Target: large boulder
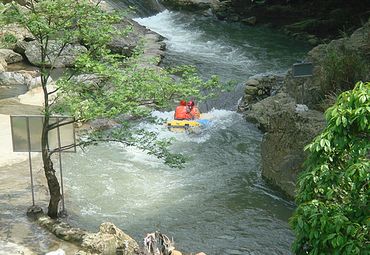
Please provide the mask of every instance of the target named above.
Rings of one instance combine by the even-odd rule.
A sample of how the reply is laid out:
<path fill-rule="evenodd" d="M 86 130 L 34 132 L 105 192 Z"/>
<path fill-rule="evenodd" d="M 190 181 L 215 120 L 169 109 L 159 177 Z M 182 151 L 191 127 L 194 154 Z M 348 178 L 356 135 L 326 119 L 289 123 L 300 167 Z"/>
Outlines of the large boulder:
<path fill-rule="evenodd" d="M 17 53 L 12 50 L 8 49 L 0 49 L 0 59 L 4 59 L 5 60 L 7 64 L 18 63 L 16 62 L 21 62 L 23 59 L 21 55 Z"/>
<path fill-rule="evenodd" d="M 280 75 L 257 75 L 248 79 L 245 84 L 244 94 L 241 101 L 238 106 L 238 111 L 243 112 L 249 109 L 251 105 L 265 98 L 275 94 L 282 86 L 284 77 Z"/>
<path fill-rule="evenodd" d="M 304 105 L 297 105 L 294 99 L 287 94 L 282 92 L 251 105 L 250 110 L 245 113 L 246 119 L 259 124 L 260 128 L 266 132 L 263 138 L 261 149 L 262 157 L 262 176 L 269 182 L 281 190 L 292 199 L 295 194 L 296 182 L 297 174 L 301 171 L 303 162 L 306 156 L 303 150 L 304 146 L 311 142 L 314 137 L 324 128 L 325 124 L 324 118 L 322 112 L 310 110 Z"/>
<path fill-rule="evenodd" d="M 84 236 L 82 243 L 82 248 L 90 250 L 96 252 L 100 254 L 133 254 L 139 250 L 139 247 L 136 241 L 126 234 L 112 223 L 107 222 L 100 224 L 100 228 L 98 233 L 88 234 Z"/>
<path fill-rule="evenodd" d="M 75 63 L 77 56 L 87 51 L 87 49 L 83 46 L 74 44 L 70 44 L 66 45 L 59 57 L 57 54 L 61 48 L 61 43 L 54 41 L 49 41 L 49 50 L 48 54 L 49 58 L 46 61 L 46 65 L 49 67 L 53 66 L 54 67 L 73 67 Z M 25 50 L 25 54 L 30 63 L 36 66 L 40 66 L 41 60 L 41 55 L 40 46 L 37 41 L 32 41 L 25 44 L 26 49 Z"/>
<path fill-rule="evenodd" d="M 30 74 L 19 72 L 0 72 L 0 86 L 5 86 L 24 85 L 29 85 L 32 79 L 32 77 Z"/>

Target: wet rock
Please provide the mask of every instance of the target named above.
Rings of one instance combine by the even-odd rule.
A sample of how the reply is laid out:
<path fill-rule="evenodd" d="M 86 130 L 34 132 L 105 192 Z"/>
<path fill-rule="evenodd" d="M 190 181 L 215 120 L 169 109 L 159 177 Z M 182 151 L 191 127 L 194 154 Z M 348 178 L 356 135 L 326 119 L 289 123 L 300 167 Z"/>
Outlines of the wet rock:
<path fill-rule="evenodd" d="M 272 116 L 283 109 L 289 109 L 293 112 L 295 105 L 295 100 L 285 93 L 278 93 L 277 95 L 269 97 L 263 100 L 253 104 L 250 106 L 249 110 L 244 113 L 247 120 L 251 122 L 256 124 L 261 130 L 266 131 L 271 130 L 270 124 L 270 120 Z"/>
<path fill-rule="evenodd" d="M 44 215 L 43 209 L 39 206 L 35 205 L 32 206 L 27 209 L 27 215 L 30 219 L 35 220 L 36 220 L 42 216 L 43 215 Z"/>
<path fill-rule="evenodd" d="M 43 215 L 39 214 L 39 216 L 37 220 L 38 224 L 46 229 L 61 239 L 67 241 L 77 244 L 81 244 L 83 239 L 83 238 L 89 233 L 81 229 L 73 227 L 66 223 L 59 220 L 52 219 L 46 215 Z"/>
<path fill-rule="evenodd" d="M 139 57 L 138 62 L 143 66 L 158 66 L 164 56 L 165 44 L 163 41 L 164 37 L 154 32 L 139 24 L 135 21 L 128 19 L 124 19 L 120 23 L 115 25 L 116 28 L 122 31 L 130 27 L 131 31 L 127 35 L 114 37 L 108 46 L 114 53 L 121 54 L 127 56 L 131 56 L 135 50 L 143 53 Z"/>

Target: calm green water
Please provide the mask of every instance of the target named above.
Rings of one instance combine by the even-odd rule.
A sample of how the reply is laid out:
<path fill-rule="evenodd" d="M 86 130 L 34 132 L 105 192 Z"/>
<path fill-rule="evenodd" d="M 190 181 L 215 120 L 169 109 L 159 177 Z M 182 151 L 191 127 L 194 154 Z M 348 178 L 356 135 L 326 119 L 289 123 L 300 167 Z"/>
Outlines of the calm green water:
<path fill-rule="evenodd" d="M 199 135 L 172 134 L 162 126 L 146 125 L 147 129 L 156 130 L 160 137 L 173 137 L 177 139 L 172 149 L 184 153 L 190 158 L 184 169 L 171 169 L 140 151 L 114 144 L 105 144 L 89 148 L 74 155 L 65 155 L 65 177 L 66 205 L 70 221 L 95 231 L 102 221 L 111 221 L 139 241 L 149 232 L 157 230 L 174 237 L 178 249 L 187 252 L 203 251 L 209 255 L 220 254 L 289 254 L 293 236 L 287 222 L 293 210 L 293 204 L 281 198 L 279 194 L 265 184 L 260 175 L 261 158 L 260 153 L 261 133 L 238 114 L 233 111 L 241 94 L 243 85 L 238 85 L 233 93 L 223 96 L 211 103 L 215 109 L 208 111 L 212 118 L 213 126 Z M 185 63 L 197 65 L 203 78 L 217 73 L 224 81 L 231 79 L 240 82 L 253 75 L 264 73 L 278 73 L 286 71 L 297 59 L 301 59 L 307 49 L 301 42 L 293 41 L 278 33 L 265 28 L 250 28 L 237 24 L 229 24 L 208 18 L 174 12 L 165 11 L 153 16 L 136 20 L 166 37 L 167 51 L 163 64 L 168 65 Z M 154 112 L 156 116 L 171 119 L 173 112 Z"/>

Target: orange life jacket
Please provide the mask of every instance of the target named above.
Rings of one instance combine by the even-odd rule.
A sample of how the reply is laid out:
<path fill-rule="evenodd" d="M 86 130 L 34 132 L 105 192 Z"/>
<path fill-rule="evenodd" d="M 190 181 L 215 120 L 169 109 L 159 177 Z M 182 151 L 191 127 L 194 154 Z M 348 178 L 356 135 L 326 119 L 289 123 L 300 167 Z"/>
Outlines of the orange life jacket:
<path fill-rule="evenodd" d="M 188 110 L 186 114 L 186 119 L 199 119 L 200 117 L 200 113 L 199 109 L 195 106 L 194 106 L 190 109 L 190 113 Z"/>
<path fill-rule="evenodd" d="M 187 111 L 186 108 L 188 107 L 184 106 L 177 106 L 175 112 L 175 119 L 179 120 L 186 119 L 187 115 Z"/>

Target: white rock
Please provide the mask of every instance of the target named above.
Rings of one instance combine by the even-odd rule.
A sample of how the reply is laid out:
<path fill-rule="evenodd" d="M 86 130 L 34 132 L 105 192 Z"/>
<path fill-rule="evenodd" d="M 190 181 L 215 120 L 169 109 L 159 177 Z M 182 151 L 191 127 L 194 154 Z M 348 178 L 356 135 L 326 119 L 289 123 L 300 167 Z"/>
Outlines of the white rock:
<path fill-rule="evenodd" d="M 45 254 L 46 255 L 65 255 L 65 254 L 64 250 L 60 249 L 54 251 L 52 251 Z"/>
<path fill-rule="evenodd" d="M 32 79 L 31 75 L 27 74 L 23 74 L 16 72 L 0 72 L 0 85 L 6 86 L 17 85 L 28 85 L 31 79 Z"/>
<path fill-rule="evenodd" d="M 299 113 L 300 112 L 306 112 L 310 109 L 306 106 L 308 105 L 300 104 L 296 104 L 296 106 L 295 111 Z"/>

